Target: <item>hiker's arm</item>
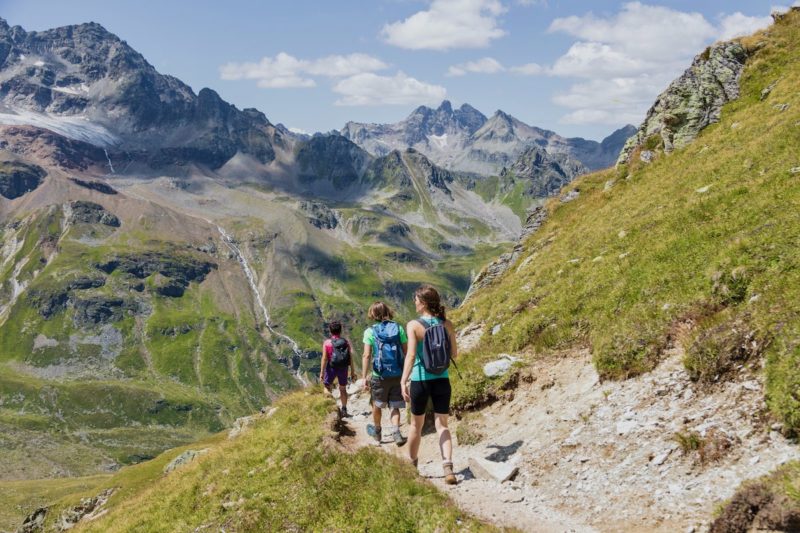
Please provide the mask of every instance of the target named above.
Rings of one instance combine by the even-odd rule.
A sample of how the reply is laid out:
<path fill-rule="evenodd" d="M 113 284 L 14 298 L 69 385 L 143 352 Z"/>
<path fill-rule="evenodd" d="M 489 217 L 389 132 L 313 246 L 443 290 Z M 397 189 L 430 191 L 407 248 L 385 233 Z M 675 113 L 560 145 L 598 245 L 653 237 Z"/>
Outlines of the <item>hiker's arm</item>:
<path fill-rule="evenodd" d="M 322 347 L 322 354 L 321 361 L 320 375 L 319 377 L 321 383 L 324 379 L 325 370 L 327 365 L 327 361 L 326 352 L 325 342 L 323 342 Z"/>
<path fill-rule="evenodd" d="M 351 375 L 351 379 L 354 383 L 356 380 L 356 374 L 355 357 L 350 356 Z M 352 346 L 351 349 L 351 355 L 352 353 Z"/>
<path fill-rule="evenodd" d="M 448 333 L 449 338 L 451 347 L 451 359 L 455 360 L 458 356 L 458 350 L 457 346 L 455 330 L 452 322 L 448 320 L 445 322 L 445 326 Z"/>
<path fill-rule="evenodd" d="M 404 352 L 410 355 L 404 358 L 404 362 L 403 373 L 401 379 L 401 390 L 403 397 L 406 401 L 410 401 L 410 396 L 408 386 L 408 384 L 414 363 L 417 341 L 414 329 L 414 322 L 409 322 L 407 326 L 407 335 L 408 339 L 407 350 Z"/>
<path fill-rule="evenodd" d="M 370 383 L 367 376 L 370 365 L 370 361 L 372 354 L 372 344 L 364 344 L 363 354 L 362 361 L 362 375 L 364 382 L 364 387 L 369 388 Z"/>

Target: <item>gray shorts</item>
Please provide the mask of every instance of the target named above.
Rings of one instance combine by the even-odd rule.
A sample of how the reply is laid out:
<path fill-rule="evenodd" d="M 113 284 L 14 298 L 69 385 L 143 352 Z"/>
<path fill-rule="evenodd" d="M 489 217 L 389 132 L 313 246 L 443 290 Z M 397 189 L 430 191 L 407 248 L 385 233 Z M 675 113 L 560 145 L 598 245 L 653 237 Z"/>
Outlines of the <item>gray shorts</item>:
<path fill-rule="evenodd" d="M 406 404 L 402 397 L 401 386 L 401 377 L 392 377 L 382 378 L 373 376 L 370 382 L 372 403 L 379 408 L 405 408 Z"/>

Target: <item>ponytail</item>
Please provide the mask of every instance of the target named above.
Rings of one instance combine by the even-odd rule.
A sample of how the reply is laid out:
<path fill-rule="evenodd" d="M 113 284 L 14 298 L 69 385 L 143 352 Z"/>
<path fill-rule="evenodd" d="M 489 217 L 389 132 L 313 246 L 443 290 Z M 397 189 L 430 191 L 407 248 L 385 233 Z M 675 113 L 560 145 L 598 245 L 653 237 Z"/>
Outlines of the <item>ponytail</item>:
<path fill-rule="evenodd" d="M 421 285 L 415 292 L 415 296 L 433 316 L 443 321 L 447 320 L 446 315 L 445 307 L 442 305 L 440 296 L 437 290 L 433 287 L 429 285 Z"/>

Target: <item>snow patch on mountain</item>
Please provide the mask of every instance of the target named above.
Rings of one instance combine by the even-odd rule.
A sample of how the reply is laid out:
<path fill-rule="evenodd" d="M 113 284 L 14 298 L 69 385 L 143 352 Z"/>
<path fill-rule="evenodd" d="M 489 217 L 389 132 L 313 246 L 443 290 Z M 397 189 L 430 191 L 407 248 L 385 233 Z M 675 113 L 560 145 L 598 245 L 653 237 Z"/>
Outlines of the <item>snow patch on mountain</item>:
<path fill-rule="evenodd" d="M 28 125 L 47 129 L 71 139 L 90 143 L 102 147 L 110 147 L 119 143 L 119 139 L 105 128 L 98 124 L 90 122 L 88 118 L 80 115 L 70 116 L 59 116 L 46 113 L 38 113 L 31 111 L 19 109 L 12 110 L 8 109 L 0 113 L 0 124 L 7 125 Z"/>

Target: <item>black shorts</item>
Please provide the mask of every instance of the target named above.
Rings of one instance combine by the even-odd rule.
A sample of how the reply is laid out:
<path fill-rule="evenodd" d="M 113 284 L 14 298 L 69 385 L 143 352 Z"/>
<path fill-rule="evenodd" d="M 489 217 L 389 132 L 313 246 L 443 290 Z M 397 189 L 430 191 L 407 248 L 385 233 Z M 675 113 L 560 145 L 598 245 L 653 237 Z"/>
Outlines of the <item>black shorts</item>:
<path fill-rule="evenodd" d="M 434 413 L 439 414 L 449 414 L 449 410 L 451 397 L 451 387 L 449 378 L 438 378 L 438 379 L 419 381 L 411 381 L 410 389 L 411 413 L 416 416 L 424 415 L 429 398 L 432 400 Z"/>
<path fill-rule="evenodd" d="M 380 408 L 407 408 L 403 398 L 400 383 L 401 379 L 399 376 L 382 378 L 373 376 L 370 383 L 371 397 L 374 405 Z"/>

